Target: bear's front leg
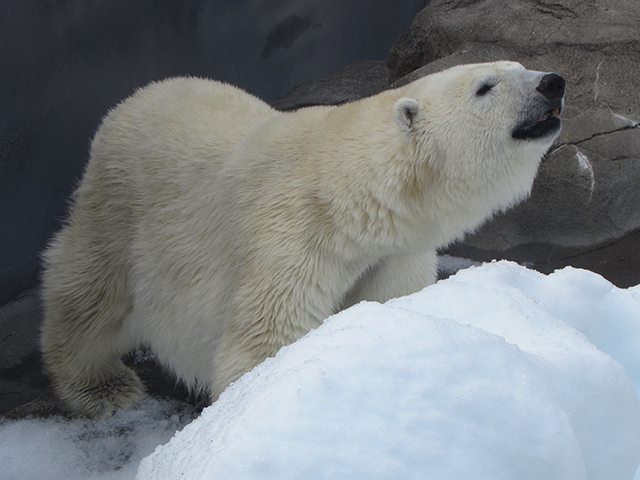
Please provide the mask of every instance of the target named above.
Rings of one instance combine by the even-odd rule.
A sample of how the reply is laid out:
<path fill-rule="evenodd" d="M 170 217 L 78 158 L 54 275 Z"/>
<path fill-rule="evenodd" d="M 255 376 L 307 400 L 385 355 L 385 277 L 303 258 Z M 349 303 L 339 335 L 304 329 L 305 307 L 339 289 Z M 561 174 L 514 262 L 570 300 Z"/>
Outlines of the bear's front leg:
<path fill-rule="evenodd" d="M 437 256 L 435 251 L 424 252 L 389 256 L 367 271 L 363 275 L 350 290 L 347 294 L 342 304 L 344 309 L 363 301 L 375 301 L 383 303 L 391 299 L 410 294 L 421 290 L 427 286 L 435 283 L 437 276 Z"/>
<path fill-rule="evenodd" d="M 215 357 L 214 368 L 214 373 L 210 390 L 212 404 L 226 388 L 230 384 L 255 367 L 267 358 L 275 356 L 279 349 L 293 341 L 288 342 L 264 331 L 257 333 L 255 328 L 247 328 L 236 323 L 229 328 L 222 338 Z"/>
<path fill-rule="evenodd" d="M 323 320 L 333 314 L 345 289 L 340 282 L 324 282 L 324 276 L 294 270 L 288 275 L 282 269 L 279 276 L 272 277 L 268 280 L 265 276 L 257 277 L 236 294 L 236 302 L 233 309 L 234 313 L 217 347 L 214 360 L 214 369 L 210 386 L 211 392 L 211 400 L 215 401 L 228 385 L 269 357 L 273 357 L 281 348 L 294 342 L 321 324 Z M 288 278 L 289 284 L 285 283 L 284 278 Z"/>

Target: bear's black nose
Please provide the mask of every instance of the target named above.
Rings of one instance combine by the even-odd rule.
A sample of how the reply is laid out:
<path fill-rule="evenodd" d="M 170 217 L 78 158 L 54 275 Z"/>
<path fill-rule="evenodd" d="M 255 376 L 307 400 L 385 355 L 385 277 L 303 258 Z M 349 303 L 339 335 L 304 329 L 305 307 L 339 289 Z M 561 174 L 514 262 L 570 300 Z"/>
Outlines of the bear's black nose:
<path fill-rule="evenodd" d="M 554 73 L 550 73 L 543 76 L 537 89 L 540 93 L 550 100 L 557 100 L 562 98 L 564 94 L 565 86 L 565 80 L 561 76 Z"/>

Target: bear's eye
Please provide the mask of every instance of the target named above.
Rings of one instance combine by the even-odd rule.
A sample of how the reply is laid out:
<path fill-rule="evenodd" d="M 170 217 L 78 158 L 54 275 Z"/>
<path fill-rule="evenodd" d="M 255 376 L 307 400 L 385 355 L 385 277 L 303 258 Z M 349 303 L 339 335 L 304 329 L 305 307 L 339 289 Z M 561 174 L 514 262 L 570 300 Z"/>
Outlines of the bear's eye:
<path fill-rule="evenodd" d="M 491 90 L 494 86 L 493 84 L 485 83 L 480 86 L 476 92 L 477 97 L 478 96 L 483 96 Z"/>

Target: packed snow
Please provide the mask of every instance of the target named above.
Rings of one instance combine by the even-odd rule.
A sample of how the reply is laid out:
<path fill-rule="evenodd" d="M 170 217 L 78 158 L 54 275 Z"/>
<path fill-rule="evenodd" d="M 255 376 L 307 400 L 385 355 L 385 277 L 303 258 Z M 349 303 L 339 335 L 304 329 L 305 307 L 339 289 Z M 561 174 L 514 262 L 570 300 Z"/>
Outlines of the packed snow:
<path fill-rule="evenodd" d="M 506 261 L 467 269 L 416 294 L 380 304 L 364 302 L 327 319 L 323 325 L 240 378 L 194 421 L 177 403 L 148 399 L 137 409 L 118 413 L 109 421 L 47 419 L 0 423 L 0 478 L 5 479 L 233 479 L 357 479 L 408 478 L 451 479 L 640 480 L 640 411 L 637 392 L 640 388 L 640 287 L 618 289 L 595 273 L 568 268 L 547 276 Z"/>

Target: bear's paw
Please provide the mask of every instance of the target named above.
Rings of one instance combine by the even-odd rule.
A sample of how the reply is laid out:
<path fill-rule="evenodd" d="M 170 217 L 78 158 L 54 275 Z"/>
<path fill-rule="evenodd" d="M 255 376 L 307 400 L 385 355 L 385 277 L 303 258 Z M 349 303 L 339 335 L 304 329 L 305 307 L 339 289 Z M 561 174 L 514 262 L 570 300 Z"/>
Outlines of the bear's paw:
<path fill-rule="evenodd" d="M 124 408 L 130 408 L 143 398 L 145 389 L 138 375 L 133 370 L 126 368 L 96 384 L 87 385 L 75 391 L 72 398 L 68 398 L 68 403 L 76 412 L 94 419 L 104 419 L 112 416 L 117 409 Z"/>

